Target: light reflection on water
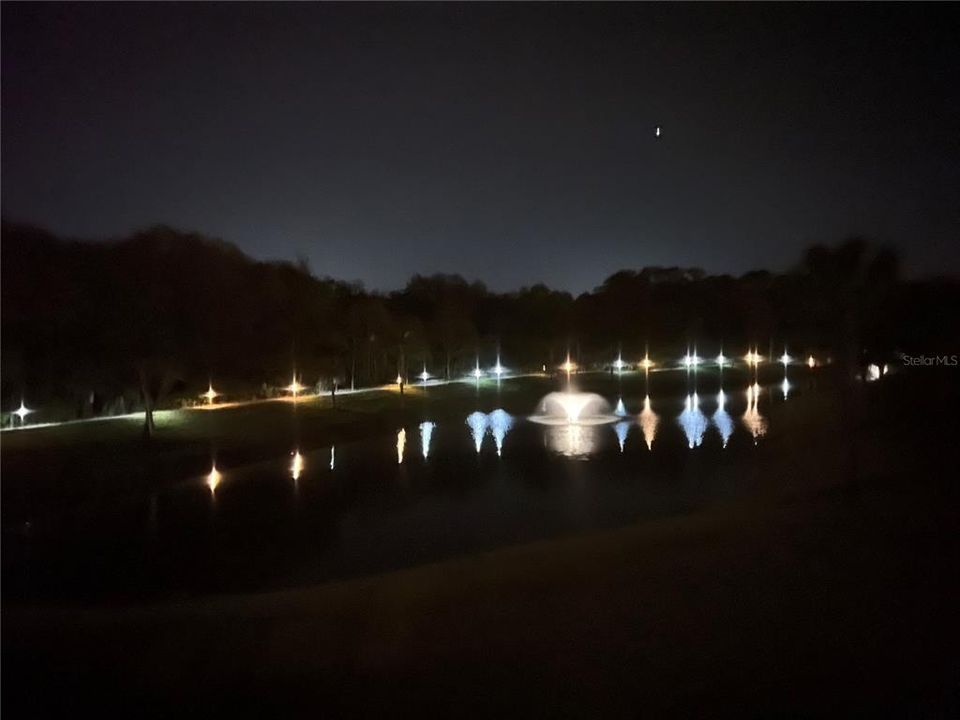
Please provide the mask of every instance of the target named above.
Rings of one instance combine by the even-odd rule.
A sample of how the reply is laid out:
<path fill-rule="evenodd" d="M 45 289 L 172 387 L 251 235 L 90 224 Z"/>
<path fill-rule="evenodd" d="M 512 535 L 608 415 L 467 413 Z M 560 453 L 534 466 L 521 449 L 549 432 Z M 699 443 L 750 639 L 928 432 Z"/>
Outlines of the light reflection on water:
<path fill-rule="evenodd" d="M 513 426 L 513 417 L 502 409 L 496 409 L 487 416 L 487 425 L 494 439 L 497 455 L 501 457 L 504 440 L 507 434 Z"/>
<path fill-rule="evenodd" d="M 568 457 L 584 459 L 598 450 L 600 433 L 605 430 L 602 426 L 571 423 L 570 424 L 554 425 L 547 426 L 544 430 L 547 447 L 554 452 Z"/>
<path fill-rule="evenodd" d="M 686 397 L 684 410 L 678 418 L 678 421 L 683 429 L 687 439 L 689 448 L 697 447 L 701 445 L 704 434 L 707 428 L 707 418 L 699 408 L 699 398 L 696 392 Z"/>
<path fill-rule="evenodd" d="M 759 438 L 766 434 L 768 425 L 767 420 L 759 413 L 759 399 L 761 391 L 761 387 L 757 382 L 752 385 L 746 390 L 747 408 L 743 416 L 742 420 L 748 431 L 750 432 L 756 443 Z"/>
<path fill-rule="evenodd" d="M 650 398 L 648 394 L 644 399 L 643 411 L 640 414 L 640 423 L 646 445 L 652 452 L 652 445 L 657 433 L 657 427 L 659 423 L 659 417 L 652 409 Z"/>
<path fill-rule="evenodd" d="M 711 419 L 713 424 L 721 436 L 722 446 L 725 449 L 734 430 L 734 423 L 733 419 L 725 409 L 726 401 L 726 395 L 721 389 L 716 396 L 717 408 Z"/>
<path fill-rule="evenodd" d="M 405 429 L 401 428 L 397 434 L 397 441 L 396 446 L 397 452 L 398 464 L 402 464 L 406 441 L 406 434 Z"/>
<path fill-rule="evenodd" d="M 434 422 L 426 421 L 420 424 L 421 446 L 421 452 L 424 460 L 428 459 L 430 450 L 430 445 L 433 432 L 436 426 Z"/>
<path fill-rule="evenodd" d="M 621 454 L 624 451 L 626 440 L 632 425 L 629 421 L 620 421 L 614 427 L 615 433 L 616 433 Z"/>

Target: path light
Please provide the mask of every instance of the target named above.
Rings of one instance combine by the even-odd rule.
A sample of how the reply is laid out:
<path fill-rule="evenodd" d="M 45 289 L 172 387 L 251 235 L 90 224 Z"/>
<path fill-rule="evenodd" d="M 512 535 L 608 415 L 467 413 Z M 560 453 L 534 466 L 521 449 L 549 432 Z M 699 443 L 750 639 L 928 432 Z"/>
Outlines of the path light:
<path fill-rule="evenodd" d="M 473 371 L 472 370 L 472 375 L 477 381 L 481 378 L 483 374 L 478 365 L 477 365 Z"/>
<path fill-rule="evenodd" d="M 622 371 L 625 366 L 625 364 L 620 354 L 619 353 L 617 359 L 613 362 L 614 368 L 619 372 L 617 373 L 622 373 Z"/>
<path fill-rule="evenodd" d="M 402 378 L 400 374 L 398 374 L 396 379 L 396 383 L 397 385 L 401 385 L 402 383 Z"/>
<path fill-rule="evenodd" d="M 430 374 L 427 371 L 425 365 L 424 366 L 423 371 L 418 375 L 419 379 L 424 383 L 430 378 Z"/>
<path fill-rule="evenodd" d="M 294 373 L 291 384 L 284 389 L 291 393 L 294 398 L 297 398 L 298 394 L 306 388 L 298 380 L 295 373 Z"/>
<path fill-rule="evenodd" d="M 499 380 L 505 371 L 505 368 L 501 364 L 499 355 L 498 353 L 496 365 L 494 366 L 493 371 L 496 375 Z"/>
<path fill-rule="evenodd" d="M 791 356 L 787 353 L 785 348 L 783 355 L 779 359 L 786 369 L 786 367 L 792 360 Z"/>
<path fill-rule="evenodd" d="M 22 398 L 20 407 L 12 413 L 17 416 L 20 420 L 21 426 L 24 424 L 26 416 L 34 411 L 26 407 L 23 398 Z"/>
<path fill-rule="evenodd" d="M 210 384 L 207 391 L 200 396 L 206 398 L 208 405 L 212 405 L 214 400 L 219 394 L 212 387 L 212 383 Z"/>
<path fill-rule="evenodd" d="M 561 367 L 562 371 L 563 370 L 569 375 L 576 367 L 574 363 L 572 363 L 568 353 L 566 360 Z"/>

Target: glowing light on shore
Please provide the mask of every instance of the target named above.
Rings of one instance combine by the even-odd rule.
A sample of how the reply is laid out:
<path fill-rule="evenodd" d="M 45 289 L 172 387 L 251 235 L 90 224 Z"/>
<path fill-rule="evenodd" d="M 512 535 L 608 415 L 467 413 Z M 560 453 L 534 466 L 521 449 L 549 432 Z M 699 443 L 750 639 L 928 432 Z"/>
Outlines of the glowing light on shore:
<path fill-rule="evenodd" d="M 613 366 L 617 371 L 618 373 L 622 373 L 623 370 L 626 365 L 622 359 L 622 357 L 619 353 L 617 359 L 614 361 Z"/>
<path fill-rule="evenodd" d="M 397 450 L 398 464 L 402 464 L 406 441 L 406 434 L 405 429 L 402 428 L 398 431 L 396 448 Z"/>
<path fill-rule="evenodd" d="M 811 369 L 815 368 L 817 363 L 814 357 L 815 356 L 810 355 L 807 360 L 807 364 L 810 369 Z"/>
<path fill-rule="evenodd" d="M 17 410 L 14 410 L 12 414 L 18 417 L 20 421 L 21 426 L 24 424 L 26 416 L 35 411 L 26 407 L 23 399 L 21 399 L 21 404 Z"/>
<path fill-rule="evenodd" d="M 424 384 L 431 376 L 426 369 L 425 364 L 423 370 L 418 376 L 419 378 Z"/>
<path fill-rule="evenodd" d="M 401 385 L 403 382 L 402 378 L 400 374 L 398 374 L 396 378 L 396 383 L 397 385 Z"/>
<path fill-rule="evenodd" d="M 652 450 L 652 444 L 655 438 L 659 421 L 659 417 L 652 409 L 650 397 L 647 395 L 644 400 L 643 408 L 640 414 L 640 423 L 645 442 L 649 450 Z"/>
<path fill-rule="evenodd" d="M 642 366 L 645 371 L 649 371 L 654 365 L 654 364 L 650 359 L 648 355 L 645 356 L 641 363 Z"/>
<path fill-rule="evenodd" d="M 200 396 L 206 398 L 208 405 L 212 405 L 215 399 L 219 394 L 212 387 L 212 383 L 210 383 L 207 391 Z"/>
<path fill-rule="evenodd" d="M 566 360 L 559 368 L 564 371 L 569 375 L 572 371 L 576 369 L 576 365 L 572 362 L 568 353 Z"/>
<path fill-rule="evenodd" d="M 716 363 L 721 370 L 728 361 L 728 358 L 726 358 L 722 351 L 718 355 L 716 359 Z"/>
<path fill-rule="evenodd" d="M 483 372 L 479 366 L 479 360 L 478 360 L 474 370 L 472 371 L 472 375 L 477 381 L 483 376 Z"/>
<path fill-rule="evenodd" d="M 793 361 L 793 358 L 789 355 L 785 348 L 784 352 L 779 359 L 785 369 L 789 363 Z"/>
<path fill-rule="evenodd" d="M 421 438 L 421 451 L 423 459 L 425 460 L 429 458 L 430 444 L 433 431 L 436 426 L 434 422 L 426 421 L 421 423 L 419 427 Z"/>
<path fill-rule="evenodd" d="M 294 374 L 291 383 L 285 389 L 289 392 L 295 400 L 301 392 L 306 389 L 306 386 L 302 385 L 299 381 L 295 373 Z"/>
<path fill-rule="evenodd" d="M 299 480 L 304 468 L 304 460 L 298 450 L 293 453 L 290 471 L 292 479 L 295 481 Z"/>
<path fill-rule="evenodd" d="M 495 366 L 492 368 L 492 372 L 496 375 L 498 382 L 507 369 L 502 366 L 500 359 L 500 356 L 498 352 Z"/>
<path fill-rule="evenodd" d="M 759 365 L 763 357 L 755 350 L 750 350 L 745 357 L 745 360 L 748 366 L 753 366 L 755 367 Z"/>
<path fill-rule="evenodd" d="M 696 351 L 692 354 L 688 351 L 683 360 L 683 364 L 687 369 L 694 368 L 701 363 L 701 358 L 697 357 Z"/>
<path fill-rule="evenodd" d="M 212 493 L 215 493 L 218 486 L 222 480 L 222 476 L 214 463 L 210 472 L 205 479 L 206 484 Z"/>

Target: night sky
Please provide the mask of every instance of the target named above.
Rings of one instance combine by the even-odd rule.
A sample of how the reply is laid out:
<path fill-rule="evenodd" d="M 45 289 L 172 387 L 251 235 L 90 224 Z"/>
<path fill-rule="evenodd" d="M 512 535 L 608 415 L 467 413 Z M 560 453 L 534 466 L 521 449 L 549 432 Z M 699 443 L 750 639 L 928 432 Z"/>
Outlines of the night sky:
<path fill-rule="evenodd" d="M 576 292 L 590 289 L 619 268 L 658 264 L 700 266 L 713 273 L 788 268 L 811 242 L 835 242 L 854 232 L 900 247 L 908 272 L 960 271 L 960 12 L 948 5 L 532 5 L 63 5 L 2 4 L 2 207 L 4 217 L 80 237 L 120 236 L 159 221 L 221 237 L 259 258 L 308 258 L 315 274 L 362 280 L 370 288 L 400 288 L 412 273 L 458 272 L 501 290 L 539 281 Z"/>

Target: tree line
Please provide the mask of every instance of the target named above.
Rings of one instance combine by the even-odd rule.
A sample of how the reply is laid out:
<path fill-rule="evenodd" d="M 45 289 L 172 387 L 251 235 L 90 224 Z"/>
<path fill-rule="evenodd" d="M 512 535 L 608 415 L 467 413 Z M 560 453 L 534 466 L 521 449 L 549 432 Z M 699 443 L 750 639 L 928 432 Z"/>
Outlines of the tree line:
<path fill-rule="evenodd" d="M 960 296 L 955 278 L 904 280 L 895 254 L 856 237 L 832 247 L 811 246 L 788 272 L 753 271 L 740 276 L 709 275 L 699 268 L 651 267 L 615 272 L 592 291 L 576 296 L 539 284 L 500 294 L 458 275 L 414 275 L 403 289 L 384 294 L 313 273 L 306 262 L 256 261 L 226 242 L 160 225 L 112 242 L 66 240 L 36 227 L 4 222 L 2 228 L 2 400 L 5 411 L 27 394 L 34 403 L 61 403 L 67 415 L 81 416 L 157 407 L 177 396 L 196 396 L 212 382 L 221 393 L 264 393 L 289 383 L 294 373 L 306 385 L 370 386 L 417 375 L 425 368 L 433 376 L 450 378 L 493 363 L 498 352 L 504 365 L 516 371 L 554 367 L 570 355 L 582 365 L 607 365 L 619 354 L 638 361 L 648 349 L 652 358 L 673 358 L 690 346 L 744 350 L 749 344 L 829 352 L 848 365 L 896 351 L 939 352 L 957 337 L 957 320 L 946 312 Z"/>

